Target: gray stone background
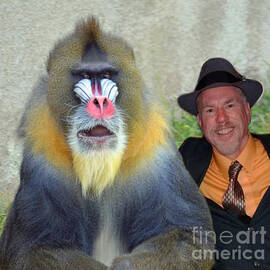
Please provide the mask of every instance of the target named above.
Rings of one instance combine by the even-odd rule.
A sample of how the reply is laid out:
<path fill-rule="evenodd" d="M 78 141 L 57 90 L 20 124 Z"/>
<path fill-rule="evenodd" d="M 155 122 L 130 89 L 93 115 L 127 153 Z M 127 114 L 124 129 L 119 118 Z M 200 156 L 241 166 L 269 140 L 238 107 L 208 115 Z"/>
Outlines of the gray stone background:
<path fill-rule="evenodd" d="M 270 0 L 135 0 L 68 0 L 64 1 L 50 0 L 0 0 L 0 96 L 1 100 L 0 111 L 1 122 L 0 129 L 0 198 L 5 205 L 11 200 L 18 185 L 19 166 L 21 159 L 22 142 L 16 137 L 16 129 L 28 96 L 39 75 L 45 72 L 47 56 L 50 50 L 58 39 L 71 32 L 77 21 L 90 15 L 95 15 L 103 26 L 105 30 L 124 37 L 134 48 L 137 64 L 148 86 L 156 90 L 157 95 L 162 95 L 176 112 L 180 112 L 176 104 L 176 97 L 181 93 L 191 91 L 195 85 L 201 64 L 208 58 L 219 56 L 229 59 L 242 73 L 251 78 L 257 78 L 268 88 L 270 53 Z"/>

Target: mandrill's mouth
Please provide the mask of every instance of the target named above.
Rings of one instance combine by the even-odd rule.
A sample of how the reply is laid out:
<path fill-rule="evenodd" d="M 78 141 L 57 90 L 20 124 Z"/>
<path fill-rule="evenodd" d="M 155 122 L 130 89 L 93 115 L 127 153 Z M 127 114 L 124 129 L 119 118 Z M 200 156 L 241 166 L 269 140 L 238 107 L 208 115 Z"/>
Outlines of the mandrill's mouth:
<path fill-rule="evenodd" d="M 87 129 L 81 130 L 77 133 L 77 137 L 80 139 L 102 139 L 100 138 L 106 139 L 106 137 L 116 136 L 115 135 L 115 134 L 105 127 L 101 125 L 98 125 L 91 128 L 92 129 Z"/>

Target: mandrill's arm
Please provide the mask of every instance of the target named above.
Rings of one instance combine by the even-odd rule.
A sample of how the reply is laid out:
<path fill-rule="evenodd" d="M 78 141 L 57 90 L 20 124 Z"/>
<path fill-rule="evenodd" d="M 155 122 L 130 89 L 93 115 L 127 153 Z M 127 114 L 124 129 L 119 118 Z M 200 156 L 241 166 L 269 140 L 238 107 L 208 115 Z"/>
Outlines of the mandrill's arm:
<path fill-rule="evenodd" d="M 132 212 L 132 217 L 126 219 L 131 219 L 133 224 L 126 224 L 127 235 L 129 246 L 131 253 L 115 259 L 110 270 L 200 270 L 210 270 L 214 262 L 210 257 L 214 247 L 214 240 L 208 232 L 212 230 L 212 224 L 209 211 L 206 202 L 199 192 L 197 186 L 188 174 L 177 156 L 167 160 L 164 158 L 163 163 L 157 162 L 158 166 L 154 169 L 155 175 L 152 175 L 152 182 L 149 174 L 144 176 L 148 178 L 148 184 L 137 185 L 137 195 L 133 195 L 130 199 L 138 208 Z M 206 257 L 198 258 L 198 254 L 206 254 Z"/>
<path fill-rule="evenodd" d="M 151 270 L 155 269 L 160 270 L 209 270 L 213 265 L 213 260 L 210 258 L 206 258 L 199 260 L 192 257 L 193 250 L 200 250 L 202 246 L 193 243 L 192 232 L 179 229 L 152 238 L 135 248 L 131 254 L 124 256 L 118 257 L 114 262 L 110 269 L 111 270 Z M 212 242 L 208 247 L 212 251 Z M 207 245 L 203 247 L 207 249 Z"/>
<path fill-rule="evenodd" d="M 56 171 L 40 156 L 35 156 L 29 151 L 25 151 L 21 171 L 21 183 L 13 204 L 9 212 L 5 227 L 0 240 L 0 270 L 7 270 L 106 270 L 106 266 L 96 261 L 86 254 L 91 253 L 91 238 L 94 232 L 94 228 L 86 224 L 83 214 L 83 207 L 80 200 L 75 191 L 65 179 L 61 179 L 60 173 Z M 96 214 L 93 212 L 93 220 Z"/>
<path fill-rule="evenodd" d="M 38 248 L 32 250 L 21 256 L 14 258 L 7 266 L 3 261 L 0 265 L 0 270 L 76 270 L 107 270 L 107 267 L 101 263 L 96 261 L 89 256 L 82 252 L 78 250 L 71 249 L 49 248 Z"/>

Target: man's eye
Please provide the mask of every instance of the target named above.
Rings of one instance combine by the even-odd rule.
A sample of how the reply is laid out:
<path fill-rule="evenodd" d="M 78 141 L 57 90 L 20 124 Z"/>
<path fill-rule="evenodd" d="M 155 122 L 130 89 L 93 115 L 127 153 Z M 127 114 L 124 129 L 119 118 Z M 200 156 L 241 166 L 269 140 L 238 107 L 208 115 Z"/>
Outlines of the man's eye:
<path fill-rule="evenodd" d="M 229 108 L 235 107 L 234 106 L 234 104 L 233 103 L 230 103 L 226 106 Z"/>
<path fill-rule="evenodd" d="M 206 113 L 211 113 L 215 110 L 212 109 L 206 109 Z"/>

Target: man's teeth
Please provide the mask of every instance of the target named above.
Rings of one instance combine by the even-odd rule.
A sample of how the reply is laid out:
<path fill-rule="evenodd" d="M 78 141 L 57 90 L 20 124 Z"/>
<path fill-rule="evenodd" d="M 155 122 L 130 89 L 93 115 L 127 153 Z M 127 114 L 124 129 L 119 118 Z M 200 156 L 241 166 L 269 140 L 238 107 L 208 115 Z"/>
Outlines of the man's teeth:
<path fill-rule="evenodd" d="M 221 135 L 227 134 L 233 130 L 233 128 L 225 128 L 227 129 L 218 130 L 217 133 Z"/>

